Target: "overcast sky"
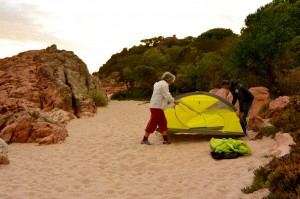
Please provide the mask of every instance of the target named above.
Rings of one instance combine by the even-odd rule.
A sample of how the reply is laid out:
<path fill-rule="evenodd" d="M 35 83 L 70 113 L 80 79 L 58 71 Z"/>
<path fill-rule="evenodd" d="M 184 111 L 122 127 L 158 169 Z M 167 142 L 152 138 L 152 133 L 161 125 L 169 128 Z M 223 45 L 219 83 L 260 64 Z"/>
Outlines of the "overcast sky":
<path fill-rule="evenodd" d="M 270 0 L 0 0 L 0 58 L 9 57 L 28 50 L 44 49 L 52 44 L 56 44 L 58 48 L 72 51 L 82 59 L 87 65 L 90 73 L 95 72 L 114 54 L 122 51 L 125 47 L 130 48 L 135 45 L 139 45 L 141 40 L 160 36 L 167 37 L 175 35 L 179 39 L 189 36 L 197 37 L 202 33 L 214 28 L 228 28 L 238 34 L 244 25 L 244 21 L 247 15 L 251 13 L 255 13 L 257 9 L 273 1 Z"/>

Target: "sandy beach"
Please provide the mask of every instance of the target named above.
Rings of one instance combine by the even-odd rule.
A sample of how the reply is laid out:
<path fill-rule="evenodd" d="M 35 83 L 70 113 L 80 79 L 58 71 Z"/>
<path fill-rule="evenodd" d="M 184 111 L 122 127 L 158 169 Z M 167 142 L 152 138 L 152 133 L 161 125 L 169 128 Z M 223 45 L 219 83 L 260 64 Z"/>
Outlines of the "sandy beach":
<path fill-rule="evenodd" d="M 152 199 L 258 199 L 269 194 L 267 190 L 262 190 L 249 194 L 243 194 L 240 189 L 251 184 L 254 175 L 253 170 L 261 165 L 269 162 L 271 158 L 264 158 L 265 153 L 273 145 L 273 140 L 269 138 L 253 141 L 246 137 L 238 138 L 246 142 L 251 147 L 252 156 L 246 156 L 235 159 L 215 160 L 211 157 L 209 143 L 210 137 L 206 136 L 179 135 L 171 136 L 172 145 L 163 145 L 161 135 L 157 133 L 152 134 L 149 139 L 154 144 L 150 146 L 139 144 L 150 115 L 148 104 L 138 101 L 110 101 L 108 106 L 99 108 L 96 117 L 76 119 L 69 122 L 67 126 L 69 136 L 64 143 L 52 145 L 22 144 L 14 143 L 9 145 L 9 165 L 0 165 L 0 198 L 9 199 Z"/>

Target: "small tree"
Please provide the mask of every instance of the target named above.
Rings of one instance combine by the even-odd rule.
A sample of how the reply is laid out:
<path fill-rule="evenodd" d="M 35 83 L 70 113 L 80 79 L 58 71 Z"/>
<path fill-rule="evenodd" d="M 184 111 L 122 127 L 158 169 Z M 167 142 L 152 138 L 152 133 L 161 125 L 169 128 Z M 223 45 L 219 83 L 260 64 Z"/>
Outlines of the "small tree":
<path fill-rule="evenodd" d="M 128 67 L 127 67 L 123 69 L 121 74 L 120 75 L 120 81 L 124 82 L 126 85 L 127 89 L 134 87 L 134 74 L 133 70 L 132 70 Z"/>
<path fill-rule="evenodd" d="M 138 87 L 148 89 L 152 89 L 153 82 L 154 83 L 157 79 L 156 75 L 156 71 L 154 68 L 144 65 L 139 65 L 133 70 L 135 81 L 136 82 Z"/>
<path fill-rule="evenodd" d="M 143 54 L 143 63 L 148 66 L 150 66 L 154 68 L 159 68 L 163 65 L 165 65 L 165 61 L 166 63 L 164 56 L 160 51 L 158 48 L 152 48 L 148 50 Z"/>

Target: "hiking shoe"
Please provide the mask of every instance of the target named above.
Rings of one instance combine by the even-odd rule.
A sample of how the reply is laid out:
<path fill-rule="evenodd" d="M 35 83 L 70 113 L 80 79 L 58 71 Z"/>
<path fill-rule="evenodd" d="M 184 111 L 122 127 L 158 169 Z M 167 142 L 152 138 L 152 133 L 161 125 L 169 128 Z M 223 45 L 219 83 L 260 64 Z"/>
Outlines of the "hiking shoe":
<path fill-rule="evenodd" d="M 141 144 L 151 145 L 151 144 L 148 140 L 144 141 L 142 139 Z"/>
<path fill-rule="evenodd" d="M 163 143 L 164 144 L 170 144 L 172 143 L 168 140 L 164 140 Z"/>

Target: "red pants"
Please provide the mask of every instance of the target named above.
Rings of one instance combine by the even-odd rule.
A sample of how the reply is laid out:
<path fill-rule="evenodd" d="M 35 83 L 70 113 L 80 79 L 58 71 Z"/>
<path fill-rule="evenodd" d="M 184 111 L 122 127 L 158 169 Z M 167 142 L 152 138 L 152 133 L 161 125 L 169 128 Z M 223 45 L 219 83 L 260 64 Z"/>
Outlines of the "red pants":
<path fill-rule="evenodd" d="M 151 116 L 149 121 L 146 127 L 145 131 L 148 133 L 153 133 L 156 129 L 158 125 L 161 132 L 166 131 L 167 131 L 167 122 L 166 118 L 162 109 L 150 108 L 151 114 Z"/>

